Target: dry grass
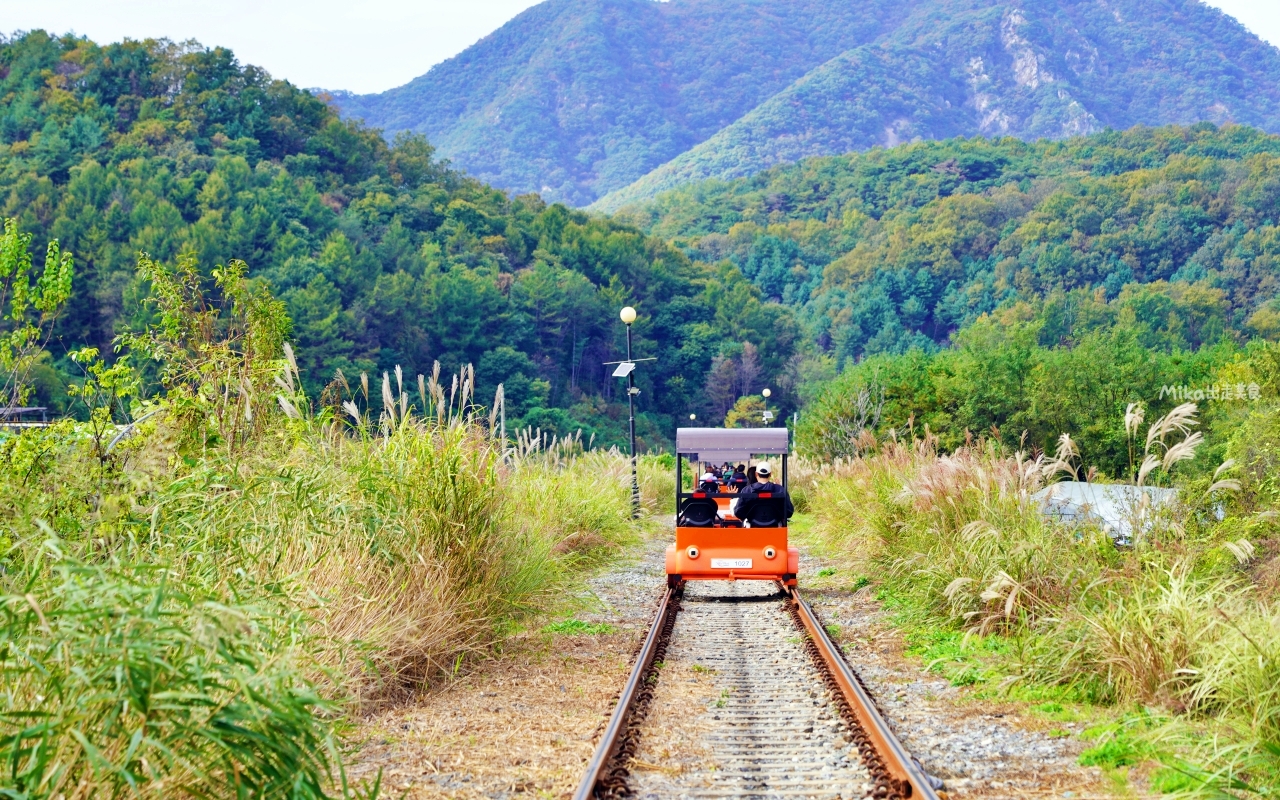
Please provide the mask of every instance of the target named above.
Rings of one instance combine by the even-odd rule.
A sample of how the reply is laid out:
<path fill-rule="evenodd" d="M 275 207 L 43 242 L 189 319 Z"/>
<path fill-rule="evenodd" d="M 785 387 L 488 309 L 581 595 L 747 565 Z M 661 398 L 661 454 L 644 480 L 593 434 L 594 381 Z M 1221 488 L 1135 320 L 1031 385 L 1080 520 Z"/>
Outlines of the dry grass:
<path fill-rule="evenodd" d="M 129 442 L 135 456 L 109 475 L 81 468 L 92 459 L 83 437 L 69 427 L 5 449 L 4 488 L 13 505 L 5 511 L 6 529 L 15 532 L 0 581 L 1 752 L 20 775 L 0 783 L 27 796 L 169 796 L 180 789 L 208 797 L 273 796 L 296 784 L 295 797 L 346 794 L 334 725 L 346 711 L 375 709 L 418 692 L 485 654 L 528 615 L 554 602 L 585 566 L 599 561 L 635 535 L 629 516 L 629 471 L 617 456 L 552 448 L 513 453 L 469 410 L 467 380 L 457 382 L 451 399 L 434 380 L 423 398 L 434 406 L 432 416 L 417 415 L 405 392 L 384 379 L 384 408 L 379 420 L 358 413 L 348 422 L 306 412 L 293 377 L 280 379 L 281 409 L 251 447 L 183 453 L 165 424 Z M 58 569 L 78 577 L 72 582 L 50 580 Z M 120 683 L 119 671 L 153 678 Z M 122 715 L 120 708 L 155 711 Z"/>
<path fill-rule="evenodd" d="M 1008 642 L 1001 668 L 1010 681 L 1067 687 L 1076 696 L 1155 709 L 1175 720 L 1173 737 L 1221 775 L 1201 783 L 1220 788 L 1235 780 L 1241 797 L 1251 792 L 1245 785 L 1273 786 L 1278 761 L 1269 743 L 1280 741 L 1280 656 L 1275 606 L 1248 577 L 1258 551 L 1241 534 L 1240 520 L 1219 522 L 1190 504 L 1149 519 L 1149 534 L 1131 550 L 1118 550 L 1100 530 L 1086 526 L 1067 528 L 1043 518 L 1031 495 L 1072 459 L 1068 441 L 1055 459 L 1030 458 L 982 444 L 939 454 L 928 440 L 909 444 L 889 442 L 864 459 L 836 464 L 817 486 L 827 503 L 817 509 L 817 532 L 828 545 L 851 556 L 861 573 L 880 576 L 882 588 L 929 624 L 1003 636 Z M 1176 442 L 1163 451 L 1161 462 L 1171 453 L 1170 467 L 1187 456 Z M 1219 492 L 1222 478 L 1206 478 Z"/>

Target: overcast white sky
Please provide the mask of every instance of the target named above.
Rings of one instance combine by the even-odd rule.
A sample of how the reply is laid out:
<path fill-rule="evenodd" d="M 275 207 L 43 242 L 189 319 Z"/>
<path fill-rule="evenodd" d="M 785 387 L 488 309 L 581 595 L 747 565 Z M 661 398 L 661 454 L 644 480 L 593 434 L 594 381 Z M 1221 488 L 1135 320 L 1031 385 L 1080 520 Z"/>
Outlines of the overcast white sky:
<path fill-rule="evenodd" d="M 243 63 L 253 63 L 300 86 L 350 90 L 363 93 L 381 91 L 403 84 L 474 42 L 538 0 L 235 0 L 4 0 L 0 0 L 0 32 L 40 28 L 57 33 L 73 31 L 103 43 L 129 38 L 165 37 L 177 40 L 194 38 L 205 44 L 231 47 Z M 1210 0 L 1265 39 L 1280 46 L 1280 3 L 1275 0 Z"/>

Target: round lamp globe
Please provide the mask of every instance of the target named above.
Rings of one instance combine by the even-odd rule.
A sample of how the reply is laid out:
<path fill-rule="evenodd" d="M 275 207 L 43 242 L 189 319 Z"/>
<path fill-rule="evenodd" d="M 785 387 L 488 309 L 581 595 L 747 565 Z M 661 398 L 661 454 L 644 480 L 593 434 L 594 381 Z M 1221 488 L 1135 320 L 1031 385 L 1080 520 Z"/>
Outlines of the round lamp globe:
<path fill-rule="evenodd" d="M 623 308 L 620 313 L 620 318 L 625 324 L 630 325 L 636 320 L 637 314 L 634 308 L 629 306 Z"/>

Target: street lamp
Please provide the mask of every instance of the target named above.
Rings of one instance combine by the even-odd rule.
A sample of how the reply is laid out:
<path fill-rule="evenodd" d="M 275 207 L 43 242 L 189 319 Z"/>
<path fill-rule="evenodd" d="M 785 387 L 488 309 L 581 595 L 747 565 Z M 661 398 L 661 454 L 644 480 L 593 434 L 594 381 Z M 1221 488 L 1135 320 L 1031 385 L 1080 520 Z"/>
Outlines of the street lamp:
<path fill-rule="evenodd" d="M 767 424 L 773 420 L 774 414 L 766 408 L 762 414 L 762 421 Z M 768 388 L 764 388 L 761 395 L 767 400 L 771 395 L 771 390 Z"/>
<path fill-rule="evenodd" d="M 689 416 L 690 421 L 696 421 L 696 414 L 692 412 Z"/>
<path fill-rule="evenodd" d="M 627 359 L 613 374 L 624 373 L 628 383 L 630 458 L 632 484 L 631 488 L 632 498 L 632 519 L 638 518 L 640 505 L 637 468 L 635 434 L 634 400 L 639 391 L 635 386 L 634 379 L 635 364 L 632 357 L 632 334 L 631 327 L 638 315 L 633 307 L 627 306 L 620 311 L 620 319 L 626 325 L 627 339 Z"/>
<path fill-rule="evenodd" d="M 635 359 L 631 356 L 632 345 L 631 326 L 638 316 L 634 308 L 628 306 L 622 309 L 619 316 L 622 321 L 627 327 L 627 357 L 625 361 L 606 362 L 606 365 L 618 365 L 612 375 L 619 378 L 625 377 L 628 383 L 629 429 L 632 484 L 632 519 L 639 517 L 640 504 L 638 483 L 635 438 L 634 398 L 641 392 L 635 385 L 634 373 L 637 361 L 657 361 L 655 357 Z"/>

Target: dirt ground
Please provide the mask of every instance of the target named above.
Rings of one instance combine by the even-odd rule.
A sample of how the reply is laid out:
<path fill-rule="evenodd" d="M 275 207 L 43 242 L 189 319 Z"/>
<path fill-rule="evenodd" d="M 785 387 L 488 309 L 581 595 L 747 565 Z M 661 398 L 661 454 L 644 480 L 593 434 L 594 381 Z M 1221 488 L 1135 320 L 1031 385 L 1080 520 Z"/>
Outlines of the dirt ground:
<path fill-rule="evenodd" d="M 581 630 L 558 633 L 542 628 L 510 641 L 501 657 L 476 666 L 449 686 L 363 721 L 356 739 L 364 743 L 349 774 L 357 780 L 369 778 L 381 770 L 386 797 L 446 798 L 571 797 L 609 717 L 666 583 L 662 563 L 665 537 L 647 542 L 641 553 L 588 582 L 583 609 L 573 616 Z"/>

